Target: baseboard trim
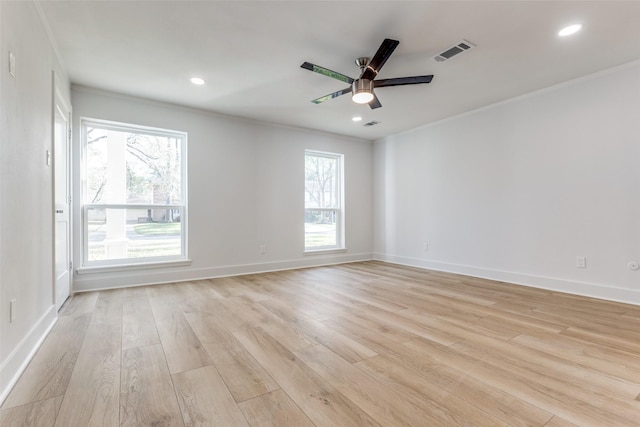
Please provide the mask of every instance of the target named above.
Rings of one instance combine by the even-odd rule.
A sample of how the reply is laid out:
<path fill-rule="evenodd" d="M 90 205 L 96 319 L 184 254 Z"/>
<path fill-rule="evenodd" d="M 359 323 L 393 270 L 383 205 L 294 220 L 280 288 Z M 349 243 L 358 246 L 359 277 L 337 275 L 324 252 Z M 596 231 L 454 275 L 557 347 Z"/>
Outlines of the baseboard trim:
<path fill-rule="evenodd" d="M 640 290 L 634 290 L 625 288 L 606 286 L 601 284 L 573 281 L 564 279 L 499 270 L 428 260 L 386 254 L 374 253 L 373 259 L 390 263 L 439 271 L 447 272 L 469 276 L 493 280 L 519 285 L 538 288 L 616 302 L 640 305 Z"/>
<path fill-rule="evenodd" d="M 345 253 L 325 253 L 314 255 L 308 255 L 301 259 L 250 264 L 203 268 L 169 269 L 160 269 L 144 272 L 138 271 L 120 272 L 96 274 L 84 274 L 74 279 L 74 292 L 82 292 L 158 284 L 180 282 L 269 272 L 321 266 L 372 260 L 374 255 L 370 253 L 349 254 Z"/>
<path fill-rule="evenodd" d="M 41 317 L 4 361 L 0 367 L 0 404 L 1 406 L 35 354 L 42 344 L 57 321 L 57 313 L 56 306 L 52 305 Z"/>

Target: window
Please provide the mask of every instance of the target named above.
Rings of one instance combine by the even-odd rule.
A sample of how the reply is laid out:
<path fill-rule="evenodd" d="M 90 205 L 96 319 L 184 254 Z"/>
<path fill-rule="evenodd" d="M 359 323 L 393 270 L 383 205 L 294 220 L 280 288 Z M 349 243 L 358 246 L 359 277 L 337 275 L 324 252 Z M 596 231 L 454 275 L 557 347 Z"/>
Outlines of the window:
<path fill-rule="evenodd" d="M 83 119 L 81 127 L 83 146 L 82 218 L 83 236 L 83 267 L 110 266 L 140 264 L 155 262 L 186 260 L 186 134 L 178 132 L 103 121 Z"/>
<path fill-rule="evenodd" d="M 343 199 L 342 169 L 343 155 L 311 151 L 305 151 L 305 251 L 314 251 L 344 248 L 343 213 L 342 209 Z"/>

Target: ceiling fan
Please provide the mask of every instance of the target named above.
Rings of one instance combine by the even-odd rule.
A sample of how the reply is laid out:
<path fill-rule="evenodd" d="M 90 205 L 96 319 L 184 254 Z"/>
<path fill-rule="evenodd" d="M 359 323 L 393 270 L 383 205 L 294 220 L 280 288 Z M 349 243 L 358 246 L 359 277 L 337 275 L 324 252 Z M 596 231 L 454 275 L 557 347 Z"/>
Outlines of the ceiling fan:
<path fill-rule="evenodd" d="M 433 75 L 427 75 L 374 80 L 381 69 L 400 42 L 392 39 L 385 39 L 380 46 L 373 58 L 363 57 L 356 59 L 356 63 L 361 70 L 360 77 L 355 79 L 345 75 L 305 61 L 300 67 L 350 84 L 351 86 L 335 92 L 313 100 L 311 102 L 318 104 L 345 94 L 352 92 L 352 100 L 357 103 L 362 104 L 368 103 L 371 109 L 375 109 L 382 106 L 374 92 L 374 88 L 429 83 L 433 80 Z"/>

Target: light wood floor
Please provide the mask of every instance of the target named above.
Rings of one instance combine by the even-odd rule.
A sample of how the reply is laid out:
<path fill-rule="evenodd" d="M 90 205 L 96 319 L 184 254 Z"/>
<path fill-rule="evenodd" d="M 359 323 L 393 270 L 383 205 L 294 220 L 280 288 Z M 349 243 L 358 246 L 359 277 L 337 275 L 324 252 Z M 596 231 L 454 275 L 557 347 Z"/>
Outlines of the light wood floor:
<path fill-rule="evenodd" d="M 0 410 L 0 423 L 3 427 L 18 426 L 296 426 L 521 426 L 640 426 L 640 307 L 597 300 L 456 275 L 418 270 L 373 261 L 336 266 L 80 294 L 73 297 L 61 311 L 60 319 Z"/>

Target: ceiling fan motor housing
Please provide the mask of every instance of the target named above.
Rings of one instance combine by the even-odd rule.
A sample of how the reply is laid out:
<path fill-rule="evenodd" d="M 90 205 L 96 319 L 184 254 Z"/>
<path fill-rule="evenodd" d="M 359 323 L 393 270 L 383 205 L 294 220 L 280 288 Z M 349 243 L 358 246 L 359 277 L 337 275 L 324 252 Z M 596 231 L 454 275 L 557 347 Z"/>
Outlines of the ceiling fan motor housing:
<path fill-rule="evenodd" d="M 355 60 L 356 65 L 363 71 L 365 67 L 369 64 L 370 60 L 370 58 L 368 57 L 360 57 Z"/>

